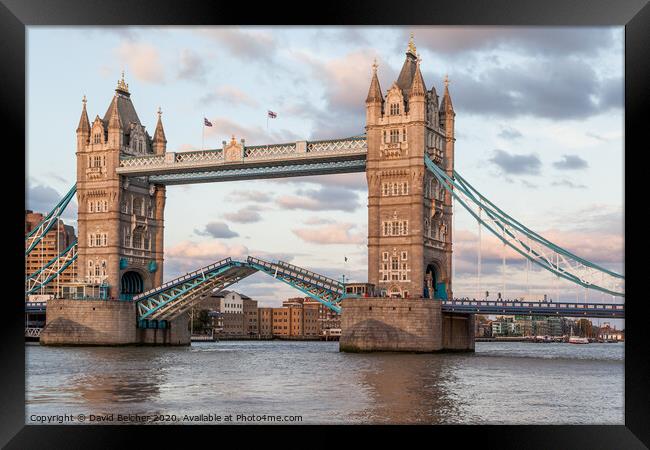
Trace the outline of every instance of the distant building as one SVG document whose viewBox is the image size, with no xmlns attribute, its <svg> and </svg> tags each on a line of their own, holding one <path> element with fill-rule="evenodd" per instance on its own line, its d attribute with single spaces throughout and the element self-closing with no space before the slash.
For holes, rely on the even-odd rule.
<svg viewBox="0 0 650 450">
<path fill-rule="evenodd" d="M 252 337 L 256 337 L 259 335 L 258 310 L 257 301 L 251 299 L 245 296 L 242 296 L 243 315 L 244 325 L 244 333 Z"/>
<path fill-rule="evenodd" d="M 65 225 L 62 220 L 59 220 L 32 250 L 29 255 L 25 258 L 25 277 L 31 275 L 38 271 L 46 264 L 57 256 L 77 240 L 73 226 Z M 53 280 L 41 289 L 35 292 L 35 294 L 56 295 L 57 286 L 64 283 L 70 283 L 76 280 L 77 276 L 77 264 L 73 263 L 66 268 L 58 278 Z M 32 231 L 44 218 L 43 214 L 34 212 L 30 210 L 25 210 L 25 235 Z"/>
<path fill-rule="evenodd" d="M 260 337 L 268 338 L 273 336 L 273 308 L 269 307 L 258 307 L 258 331 Z"/>
<path fill-rule="evenodd" d="M 257 302 L 251 299 L 247 296 L 233 291 L 223 290 L 223 291 L 213 294 L 202 301 L 200 305 L 195 308 L 195 310 L 205 310 L 212 311 L 219 314 L 213 314 L 216 324 L 215 331 L 229 337 L 243 337 L 258 334 L 257 317 Z"/>
</svg>

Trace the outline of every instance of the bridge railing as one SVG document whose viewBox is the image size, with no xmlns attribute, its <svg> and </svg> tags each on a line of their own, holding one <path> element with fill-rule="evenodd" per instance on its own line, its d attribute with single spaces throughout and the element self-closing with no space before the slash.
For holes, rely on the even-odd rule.
<svg viewBox="0 0 650 450">
<path fill-rule="evenodd" d="M 366 137 L 350 137 L 352 138 L 314 141 L 303 141 L 266 145 L 244 146 L 242 154 L 235 162 L 257 161 L 290 159 L 307 159 L 317 156 L 366 153 L 367 149 Z M 162 155 L 129 156 L 120 158 L 119 168 L 129 169 L 148 168 L 152 169 L 179 166 L 184 168 L 203 163 L 220 162 L 226 162 L 223 149 L 206 149 L 208 150 L 180 152 Z"/>
<path fill-rule="evenodd" d="M 169 281 L 159 286 L 134 296 L 132 300 L 137 301 L 147 297 L 158 292 L 160 292 L 182 283 L 188 280 L 220 268 L 224 266 L 232 263 L 232 259 L 228 257 L 184 275 L 175 279 Z"/>
<path fill-rule="evenodd" d="M 277 263 L 273 263 L 250 256 L 249 256 L 247 260 L 249 262 L 266 268 L 270 271 L 277 271 L 280 273 L 302 281 L 322 287 L 331 291 L 338 291 L 342 292 L 344 288 L 343 284 L 333 279 L 302 268 L 279 260 Z"/>
<path fill-rule="evenodd" d="M 507 308 L 511 307 L 532 308 L 557 309 L 586 309 L 615 310 L 624 310 L 625 304 L 591 303 L 578 303 L 560 302 L 562 303 L 546 302 L 492 301 L 460 300 L 443 300 L 441 304 L 452 306 L 503 307 Z"/>
</svg>

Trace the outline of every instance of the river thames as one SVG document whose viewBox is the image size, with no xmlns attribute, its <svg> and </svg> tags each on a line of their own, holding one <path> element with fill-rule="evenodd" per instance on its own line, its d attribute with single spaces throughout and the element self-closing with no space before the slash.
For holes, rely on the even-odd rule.
<svg viewBox="0 0 650 450">
<path fill-rule="evenodd" d="M 186 423 L 218 423 L 231 414 L 232 423 L 429 424 L 624 424 L 624 344 L 590 344 L 586 345 L 489 342 L 476 343 L 476 353 L 412 354 L 386 353 L 359 354 L 339 353 L 338 342 L 223 341 L 195 343 L 190 347 L 45 347 L 26 343 L 26 423 L 43 423 L 45 417 L 68 414 L 72 419 L 64 418 L 62 423 L 116 423 L 127 415 L 132 423 L 160 414 L 163 419 Z"/>
</svg>

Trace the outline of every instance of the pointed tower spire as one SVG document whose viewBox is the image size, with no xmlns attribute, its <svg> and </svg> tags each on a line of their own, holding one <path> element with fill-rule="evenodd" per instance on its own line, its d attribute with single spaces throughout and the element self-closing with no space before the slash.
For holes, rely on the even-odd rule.
<svg viewBox="0 0 650 450">
<path fill-rule="evenodd" d="M 409 53 L 415 57 L 417 57 L 417 52 L 416 47 L 414 43 L 414 34 L 415 33 L 411 32 L 409 41 L 406 54 L 410 54 Z"/>
<path fill-rule="evenodd" d="M 377 70 L 378 66 L 375 58 L 372 68 L 372 78 L 367 98 L 365 103 L 378 102 L 383 102 L 383 97 L 380 86 L 377 74 Z"/>
<path fill-rule="evenodd" d="M 448 87 L 449 83 L 449 79 L 447 75 L 445 75 L 444 84 L 445 87 L 442 101 L 440 107 L 441 112 L 452 111 L 453 113 L 453 105 L 451 99 L 451 98 Z"/>
<path fill-rule="evenodd" d="M 417 96 L 424 96 L 426 92 L 426 87 L 421 73 L 420 66 L 421 59 L 418 55 L 414 77 L 410 92 L 410 97 Z"/>
<path fill-rule="evenodd" d="M 165 135 L 161 117 L 163 112 L 159 106 L 157 114 L 158 118 L 156 128 L 154 133 L 153 142 L 153 148 L 154 154 L 164 154 L 166 150 L 166 145 L 167 141 Z"/>
<path fill-rule="evenodd" d="M 83 105 L 79 123 L 77 130 L 76 129 L 77 133 L 90 133 L 90 125 L 86 107 L 87 100 L 84 94 L 82 101 Z"/>
<path fill-rule="evenodd" d="M 109 130 L 113 129 L 118 130 L 122 128 L 122 122 L 119 114 L 118 107 L 118 97 L 114 96 L 111 107 L 111 113 L 109 117 L 108 126 Z"/>
</svg>

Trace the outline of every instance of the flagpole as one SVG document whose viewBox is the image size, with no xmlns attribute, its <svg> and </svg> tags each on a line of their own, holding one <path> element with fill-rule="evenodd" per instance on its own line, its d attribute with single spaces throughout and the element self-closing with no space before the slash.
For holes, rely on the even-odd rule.
<svg viewBox="0 0 650 450">
<path fill-rule="evenodd" d="M 205 116 L 204 114 L 204 118 L 202 130 L 202 150 L 204 150 L 204 142 L 205 126 Z"/>
</svg>

